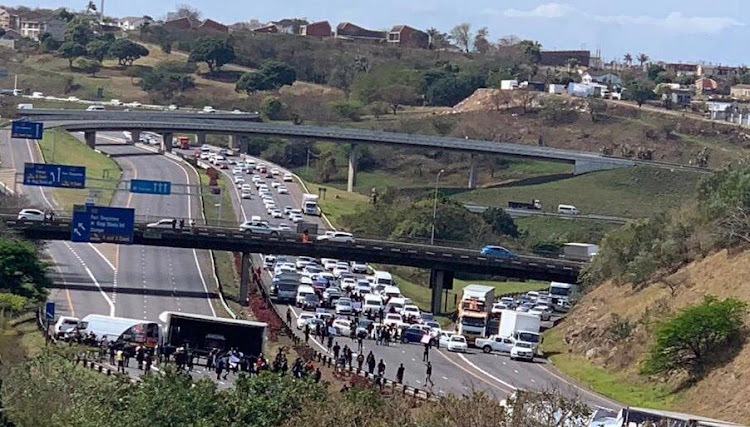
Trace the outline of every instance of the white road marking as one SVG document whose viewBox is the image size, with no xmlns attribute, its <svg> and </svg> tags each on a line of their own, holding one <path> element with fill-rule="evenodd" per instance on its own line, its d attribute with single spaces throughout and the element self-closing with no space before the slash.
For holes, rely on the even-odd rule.
<svg viewBox="0 0 750 427">
<path fill-rule="evenodd" d="M 517 390 L 517 387 L 514 386 L 492 375 L 484 370 L 480 368 L 475 364 L 471 362 L 462 354 L 458 354 L 458 357 L 462 359 L 465 363 L 483 374 L 487 377 L 492 379 L 512 389 L 513 390 Z"/>
</svg>

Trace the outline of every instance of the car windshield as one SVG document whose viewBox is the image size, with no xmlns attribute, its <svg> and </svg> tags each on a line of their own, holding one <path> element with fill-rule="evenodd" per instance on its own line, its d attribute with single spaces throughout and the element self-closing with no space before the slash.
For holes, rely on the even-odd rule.
<svg viewBox="0 0 750 427">
<path fill-rule="evenodd" d="M 467 326 L 480 327 L 484 327 L 485 323 L 484 319 L 480 318 L 463 317 L 461 320 L 461 324 Z"/>
<path fill-rule="evenodd" d="M 537 334 L 525 332 L 521 332 L 518 336 L 519 340 L 522 341 L 529 343 L 538 343 L 539 341 L 539 335 Z"/>
<path fill-rule="evenodd" d="M 452 338 L 451 336 L 451 341 L 454 342 L 458 342 L 463 343 L 465 342 L 465 338 L 461 336 L 453 336 Z"/>
<path fill-rule="evenodd" d="M 348 307 L 352 305 L 351 304 L 349 301 L 344 301 L 338 300 L 340 301 L 336 304 L 340 306 L 344 306 Z"/>
<path fill-rule="evenodd" d="M 522 342 L 520 342 L 516 344 L 518 347 L 525 348 L 532 348 L 532 345 L 528 343 Z"/>
</svg>

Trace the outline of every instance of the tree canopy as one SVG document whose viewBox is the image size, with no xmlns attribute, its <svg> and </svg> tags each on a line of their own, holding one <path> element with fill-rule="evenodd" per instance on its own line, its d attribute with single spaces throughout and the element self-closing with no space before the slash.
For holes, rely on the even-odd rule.
<svg viewBox="0 0 750 427">
<path fill-rule="evenodd" d="M 85 47 L 81 44 L 77 43 L 73 41 L 66 41 L 60 46 L 58 50 L 58 54 L 69 61 L 69 68 L 72 68 L 73 62 L 77 57 L 81 56 L 86 55 L 87 52 Z"/>
<path fill-rule="evenodd" d="M 188 61 L 193 62 L 205 62 L 208 66 L 211 72 L 217 71 L 224 65 L 234 60 L 236 56 L 233 46 L 229 44 L 228 40 L 216 37 L 204 36 L 195 41 L 192 47 Z"/>
<path fill-rule="evenodd" d="M 149 50 L 143 46 L 128 39 L 118 39 L 111 43 L 109 51 L 109 55 L 118 59 L 118 63 L 123 66 L 132 65 L 134 61 L 144 56 L 149 56 Z"/>
<path fill-rule="evenodd" d="M 296 72 L 290 65 L 277 61 L 264 61 L 257 72 L 249 72 L 242 75 L 236 84 L 235 90 L 250 93 L 258 91 L 272 90 L 277 89 L 285 85 L 292 85 L 296 79 Z"/>
<path fill-rule="evenodd" d="M 27 242 L 0 238 L 0 290 L 32 299 L 41 299 L 45 294 L 45 289 L 49 286 L 50 282 L 46 275 L 47 265 L 39 259 L 38 250 L 31 244 Z"/>
</svg>

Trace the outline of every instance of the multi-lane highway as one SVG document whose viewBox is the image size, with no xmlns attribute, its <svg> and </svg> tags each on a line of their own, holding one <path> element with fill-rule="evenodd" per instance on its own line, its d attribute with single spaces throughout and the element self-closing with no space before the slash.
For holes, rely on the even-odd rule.
<svg viewBox="0 0 750 427">
<path fill-rule="evenodd" d="M 53 293 L 52 297 L 57 303 L 59 313 L 81 317 L 93 313 L 156 320 L 161 312 L 168 310 L 217 315 L 218 305 L 208 297 L 216 288 L 211 262 L 206 251 L 172 248 L 159 248 L 144 246 L 117 246 L 64 242 L 48 242 L 48 252 L 55 267 L 53 278 L 56 284 L 64 289 Z M 112 156 L 123 171 L 123 179 L 139 178 L 170 181 L 178 185 L 197 185 L 198 175 L 187 165 L 126 144 L 121 134 L 102 134 L 98 136 L 99 150 Z M 198 196 L 183 194 L 160 196 L 116 192 L 112 201 L 113 206 L 136 208 L 136 215 L 201 220 Z M 34 141 L 10 139 L 8 130 L 0 133 L 0 154 L 3 160 L 3 178 L 12 189 L 12 173 L 22 171 L 24 162 L 44 162 L 38 146 Z M 61 208 L 49 188 L 18 185 L 17 191 L 28 198 L 31 205 L 61 212 Z M 183 193 L 194 191 L 184 187 Z"/>
<path fill-rule="evenodd" d="M 434 349 L 429 353 L 433 368 L 434 392 L 442 394 L 451 393 L 461 394 L 473 389 L 483 390 L 503 399 L 517 388 L 528 389 L 556 388 L 567 393 L 577 395 L 592 406 L 599 406 L 613 408 L 620 407 L 617 403 L 570 383 L 564 379 L 544 360 L 538 359 L 533 363 L 511 361 L 506 355 L 492 354 L 485 354 L 479 350 L 471 349 L 469 354 L 456 354 Z M 393 344 L 387 347 L 374 345 L 374 341 L 366 339 L 364 347 L 365 354 L 372 350 L 378 361 L 381 357 L 387 365 L 386 377 L 394 378 L 399 364 L 403 363 L 405 368 L 405 384 L 424 389 L 425 365 L 422 361 L 424 347 L 413 344 Z M 285 219 L 274 219 L 268 214 L 253 186 L 253 198 L 241 200 L 239 191 L 235 190 L 232 195 L 234 204 L 238 207 L 238 219 L 245 220 L 256 214 L 273 225 L 283 222 L 290 223 Z M 279 207 L 291 206 L 297 208 L 301 207 L 304 190 L 297 181 L 287 184 L 290 195 L 273 194 Z M 338 339 L 340 346 L 348 345 L 356 350 L 356 342 L 342 337 Z M 306 216 L 306 220 L 316 221 L 320 227 L 324 228 L 328 225 L 325 220 Z M 324 352 L 323 344 L 311 338 L 311 345 Z M 282 175 L 289 171 L 261 159 L 254 159 L 280 169 Z M 222 171 L 227 179 L 232 182 L 232 169 Z M 283 313 L 290 307 L 278 306 L 279 310 Z M 296 308 L 291 307 L 296 316 L 301 312 Z M 256 265 L 261 265 L 260 256 L 255 261 Z M 267 286 L 271 276 L 265 275 Z M 246 175 L 248 182 L 250 177 Z"/>
</svg>

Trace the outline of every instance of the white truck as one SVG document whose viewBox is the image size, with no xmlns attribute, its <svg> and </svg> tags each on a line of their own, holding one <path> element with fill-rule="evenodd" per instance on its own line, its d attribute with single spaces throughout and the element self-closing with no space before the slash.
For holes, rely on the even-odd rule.
<svg viewBox="0 0 750 427">
<path fill-rule="evenodd" d="M 579 243 L 566 243 L 563 248 L 563 258 L 576 261 L 590 262 L 598 252 L 599 248 L 597 244 Z"/>
<path fill-rule="evenodd" d="M 491 309 L 494 302 L 494 287 L 471 284 L 463 289 L 462 297 L 458 309 L 458 334 L 463 335 L 470 344 L 474 344 L 475 339 L 485 337 Z"/>
<path fill-rule="evenodd" d="M 318 195 L 312 194 L 303 194 L 303 212 L 308 215 L 318 216 L 321 214 L 320 209 L 318 203 L 318 199 L 319 199 Z"/>
<path fill-rule="evenodd" d="M 494 351 L 504 353 L 509 353 L 514 345 L 515 341 L 512 337 L 503 337 L 499 335 L 493 335 L 487 338 L 477 338 L 475 341 L 475 347 L 482 349 L 484 353 L 490 353 Z"/>
<path fill-rule="evenodd" d="M 274 276 L 272 280 L 272 287 L 274 291 L 278 302 L 294 302 L 296 299 L 298 287 L 300 284 L 301 275 L 296 272 L 289 272 L 285 271 Z"/>
<path fill-rule="evenodd" d="M 538 346 L 541 341 L 540 326 L 541 321 L 539 317 L 533 314 L 518 312 L 511 310 L 503 310 L 501 316 L 499 331 L 499 336 L 506 338 L 512 338 L 516 343 L 523 343 L 530 344 L 534 354 L 538 353 Z"/>
<path fill-rule="evenodd" d="M 549 294 L 553 307 L 561 306 L 566 304 L 569 305 L 574 304 L 578 300 L 580 293 L 579 285 L 552 281 L 554 282 L 550 282 Z"/>
</svg>

